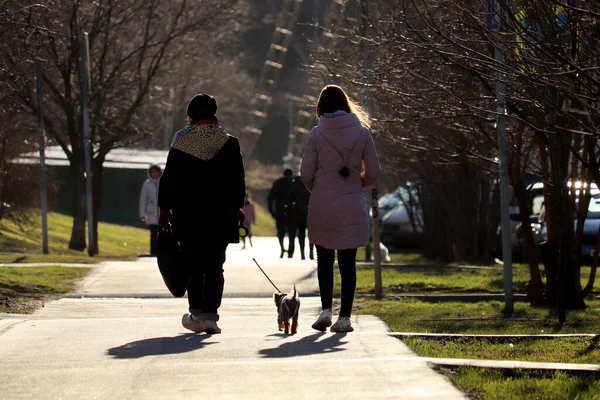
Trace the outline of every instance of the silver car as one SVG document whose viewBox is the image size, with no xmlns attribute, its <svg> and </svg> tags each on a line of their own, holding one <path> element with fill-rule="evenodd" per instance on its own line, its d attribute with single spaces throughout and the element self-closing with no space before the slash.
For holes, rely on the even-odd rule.
<svg viewBox="0 0 600 400">
<path fill-rule="evenodd" d="M 418 247 L 420 237 L 423 231 L 422 229 L 423 221 L 422 211 L 419 205 L 417 191 L 415 187 L 409 183 L 404 186 L 400 186 L 390 193 L 382 197 L 378 202 L 381 221 L 381 242 L 391 249 L 413 248 Z"/>
</svg>

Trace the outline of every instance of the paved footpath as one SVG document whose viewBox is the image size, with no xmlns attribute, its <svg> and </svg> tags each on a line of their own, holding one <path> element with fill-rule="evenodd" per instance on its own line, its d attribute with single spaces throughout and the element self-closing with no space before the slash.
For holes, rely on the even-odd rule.
<svg viewBox="0 0 600 400">
<path fill-rule="evenodd" d="M 163 284 L 154 259 L 142 259 L 137 262 L 106 263 L 95 266 L 73 294 L 45 306 L 32 315 L 0 315 L 0 399 L 196 399 L 304 399 L 331 398 L 366 399 L 465 399 L 464 395 L 453 386 L 448 379 L 433 370 L 397 339 L 387 336 L 387 325 L 372 316 L 353 316 L 355 332 L 346 334 L 320 333 L 311 329 L 310 325 L 319 308 L 318 291 L 315 262 L 298 258 L 279 260 L 276 239 L 256 238 L 252 250 L 241 250 L 239 245 L 231 245 L 227 255 L 225 293 L 219 325 L 224 329 L 222 335 L 192 334 L 180 325 L 181 315 L 187 311 L 187 300 L 171 298 Z M 273 289 L 251 260 L 256 258 L 278 286 L 284 291 L 296 282 L 302 298 L 300 329 L 298 335 L 283 335 L 276 331 L 275 306 L 271 298 Z"/>
</svg>

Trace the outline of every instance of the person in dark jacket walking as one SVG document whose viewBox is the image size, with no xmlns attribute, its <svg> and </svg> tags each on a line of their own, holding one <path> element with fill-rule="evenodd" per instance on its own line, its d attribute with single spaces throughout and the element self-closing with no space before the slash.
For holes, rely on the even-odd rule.
<svg viewBox="0 0 600 400">
<path fill-rule="evenodd" d="M 293 207 L 295 216 L 294 221 L 295 225 L 294 229 L 296 230 L 302 260 L 305 260 L 305 245 L 308 209 L 310 198 L 310 193 L 302 182 L 300 176 L 293 177 L 292 191 Z M 314 246 L 309 240 L 309 257 L 312 261 L 314 258 Z"/>
<path fill-rule="evenodd" d="M 190 279 L 188 290 L 189 314 L 183 315 L 182 326 L 195 332 L 220 333 L 218 309 L 221 304 L 224 285 L 223 267 L 226 249 L 229 243 L 239 243 L 238 219 L 244 204 L 246 190 L 243 160 L 238 139 L 228 133 L 218 124 L 216 99 L 206 94 L 200 94 L 193 97 L 187 107 L 188 125 L 176 133 L 171 145 L 165 170 L 159 184 L 158 204 L 160 209 L 159 224 L 164 227 L 172 226 L 173 233 L 181 244 L 184 260 L 190 268 Z"/>
<path fill-rule="evenodd" d="M 162 171 L 159 165 L 153 163 L 148 170 L 148 178 L 144 182 L 140 193 L 139 210 L 140 218 L 148 227 L 150 231 L 150 256 L 156 256 L 157 246 L 156 246 L 158 230 L 158 184 Z"/>
<path fill-rule="evenodd" d="M 244 203 L 242 210 L 245 216 L 245 223 L 248 229 L 247 235 L 251 248 L 252 246 L 252 226 L 256 221 L 255 208 L 251 200 L 251 195 L 249 191 L 246 194 L 246 199 Z M 242 249 L 246 249 L 246 237 L 242 237 L 243 245 Z"/>
<path fill-rule="evenodd" d="M 288 234 L 288 258 L 292 258 L 295 247 L 294 243 L 295 239 L 295 235 L 294 214 L 291 207 L 292 203 L 291 197 L 293 172 L 290 168 L 286 168 L 283 173 L 283 177 L 276 180 L 273 184 L 268 196 L 268 208 L 270 213 L 276 222 L 277 235 L 281 249 L 280 258 L 283 258 L 285 252 L 284 241 L 286 233 Z"/>
</svg>

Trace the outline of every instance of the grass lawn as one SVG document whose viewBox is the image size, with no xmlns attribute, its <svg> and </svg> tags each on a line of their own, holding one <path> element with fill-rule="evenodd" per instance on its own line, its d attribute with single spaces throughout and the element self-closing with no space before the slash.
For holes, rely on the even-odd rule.
<svg viewBox="0 0 600 400">
<path fill-rule="evenodd" d="M 80 252 L 69 250 L 68 245 L 71 233 L 72 217 L 54 213 L 48 213 L 48 219 L 49 255 L 42 255 L 41 220 L 39 213 L 32 213 L 31 226 L 23 228 L 9 221 L 1 221 L 0 226 L 0 263 L 23 262 L 55 262 L 94 263 L 110 259 L 132 259 L 149 251 L 149 231 L 145 229 L 99 222 L 99 257 L 88 257 L 86 252 Z"/>
<path fill-rule="evenodd" d="M 391 259 L 390 263 L 395 264 L 435 264 L 435 261 L 425 258 L 422 254 L 418 253 L 390 253 L 390 257 Z M 357 261 L 364 261 L 366 258 L 366 251 L 365 247 L 360 247 L 357 252 Z M 382 261 L 384 264 L 385 262 L 383 259 Z"/>
<path fill-rule="evenodd" d="M 0 312 L 19 313 L 30 313 L 46 299 L 55 297 L 61 294 L 66 293 L 72 290 L 77 280 L 83 278 L 89 270 L 89 268 L 77 268 L 50 266 L 42 267 L 0 267 Z"/>
<path fill-rule="evenodd" d="M 406 269 L 398 269 L 384 266 L 382 270 L 382 280 L 384 287 L 384 295 L 390 296 L 404 294 L 481 293 L 503 293 L 503 270 L 501 266 L 496 266 L 483 269 L 473 269 L 451 266 L 440 268 L 433 266 L 426 266 L 422 268 Z M 359 266 L 357 270 L 357 294 L 374 294 L 374 274 L 372 266 Z M 524 264 L 515 264 L 513 271 L 513 286 L 516 293 L 525 293 L 525 285 L 529 279 L 529 270 Z M 585 286 L 589 277 L 590 267 L 582 267 L 581 274 L 582 285 Z"/>
<path fill-rule="evenodd" d="M 392 331 L 407 332 L 484 334 L 592 333 L 600 333 L 600 300 L 588 300 L 586 310 L 568 312 L 566 324 L 559 328 L 553 312 L 544 308 L 533 308 L 525 303 L 515 303 L 515 310 L 511 317 L 503 312 L 504 304 L 499 301 L 471 303 L 448 302 L 430 303 L 411 300 L 366 300 L 358 298 L 355 313 L 377 315 L 389 325 Z M 600 342 L 599 338 L 516 339 L 488 340 L 465 338 L 437 340 L 412 337 L 402 340 L 419 355 L 429 357 L 508 360 L 579 363 L 600 363 Z M 558 372 L 505 371 L 481 368 L 460 367 L 444 371 L 459 388 L 475 398 L 490 399 L 600 399 L 600 390 L 597 374 L 573 374 Z"/>
<path fill-rule="evenodd" d="M 488 334 L 596 333 L 600 333 L 600 300 L 587 300 L 588 309 L 584 310 L 571 311 L 567 312 L 567 321 L 561 328 L 556 325 L 557 320 L 553 311 L 546 308 L 533 308 L 527 303 L 515 302 L 512 316 L 506 315 L 503 310 L 504 304 L 498 301 L 468 303 L 456 302 L 447 302 L 431 303 L 412 300 L 372 300 L 357 298 L 356 307 L 358 313 L 376 315 L 383 319 L 393 331 L 400 332 Z"/>
<path fill-rule="evenodd" d="M 477 359 L 512 360 L 546 362 L 594 364 L 600 364 L 600 339 L 589 337 L 569 337 L 543 340 L 526 338 L 497 340 L 466 338 L 447 340 L 431 340 L 420 338 L 408 337 L 403 339 L 404 343 L 408 345 L 421 356 L 430 357 Z"/>
<path fill-rule="evenodd" d="M 252 236 L 276 236 L 276 230 L 275 221 L 272 217 L 268 211 L 268 209 L 255 202 L 254 204 L 256 217 L 256 223 L 252 225 Z"/>
<path fill-rule="evenodd" d="M 546 308 L 532 308 L 526 303 L 515 303 L 515 311 L 511 316 L 504 313 L 504 303 L 496 301 L 471 303 L 449 302 L 432 303 L 392 297 L 405 294 L 474 293 L 503 293 L 502 266 L 485 269 L 469 269 L 454 267 L 439 268 L 432 266 L 410 269 L 383 268 L 384 300 L 374 300 L 371 296 L 374 291 L 373 266 L 362 266 L 357 268 L 357 296 L 355 308 L 357 314 L 370 314 L 378 316 L 388 324 L 392 331 L 405 332 L 487 334 L 593 333 L 600 333 L 600 300 L 586 300 L 587 310 L 567 312 L 567 323 L 560 327 L 553 311 Z M 508 371 L 480 368 L 461 367 L 454 369 L 442 369 L 459 388 L 474 398 L 491 399 L 600 399 L 600 387 L 597 374 L 579 374 L 549 371 Z M 458 338 L 436 340 L 410 337 L 402 340 L 419 355 L 430 357 L 513 360 L 578 363 L 600 363 L 600 340 L 596 338 L 525 339 L 490 340 Z M 513 270 L 515 292 L 525 293 L 525 284 L 529 278 L 528 267 L 516 264 Z M 590 267 L 582 267 L 582 283 L 586 284 Z M 339 275 L 336 271 L 336 292 L 339 297 Z M 398 263 L 426 264 L 413 255 L 416 261 Z"/>
<path fill-rule="evenodd" d="M 598 400 L 600 396 L 600 381 L 597 374 L 591 373 L 579 373 L 575 374 L 558 371 L 527 371 L 523 370 L 511 371 L 492 369 L 484 369 L 465 367 L 460 367 L 454 370 L 441 370 L 462 390 L 477 399 L 496 400 L 516 399 L 523 400 L 564 400 L 568 399 L 587 400 Z"/>
</svg>

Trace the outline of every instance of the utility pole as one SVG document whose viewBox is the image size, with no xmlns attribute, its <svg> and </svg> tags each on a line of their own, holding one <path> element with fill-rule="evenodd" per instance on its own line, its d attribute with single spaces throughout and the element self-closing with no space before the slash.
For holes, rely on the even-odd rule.
<svg viewBox="0 0 600 400">
<path fill-rule="evenodd" d="M 381 257 L 380 244 L 380 222 L 378 210 L 378 200 L 377 183 L 375 183 L 371 190 L 370 196 L 372 212 L 373 232 L 373 249 L 375 298 L 382 298 L 383 294 L 382 285 Z M 368 36 L 369 27 L 369 23 L 370 0 L 363 0 L 362 4 L 363 32 L 363 48 L 364 54 L 363 67 L 364 91 L 364 107 L 369 115 L 369 78 L 368 80 L 371 59 L 366 49 L 366 45 L 364 41 Z"/>
<path fill-rule="evenodd" d="M 85 174 L 86 193 L 87 207 L 88 239 L 88 252 L 89 256 L 93 256 L 97 254 L 94 232 L 93 197 L 92 184 L 93 176 L 91 164 L 92 154 L 92 147 L 90 135 L 89 104 L 89 91 L 90 87 L 89 76 L 89 50 L 88 33 L 84 32 L 81 38 L 81 63 L 82 83 L 81 94 L 82 108 L 83 130 L 83 142 L 84 152 Z"/>
<path fill-rule="evenodd" d="M 505 302 L 505 311 L 510 312 L 514 311 L 511 247 L 510 202 L 508 163 L 508 148 L 506 136 L 507 125 L 506 120 L 506 87 L 504 75 L 502 71 L 505 60 L 503 50 L 505 38 L 502 32 L 503 15 L 508 6 L 506 0 L 488 0 L 489 27 L 495 32 L 494 53 L 497 71 L 496 88 L 496 122 L 498 141 L 499 176 L 500 192 L 501 218 L 502 247 Z"/>
<path fill-rule="evenodd" d="M 40 135 L 39 139 L 40 169 L 40 184 L 41 204 L 42 224 L 43 254 L 48 254 L 48 231 L 47 214 L 48 210 L 47 197 L 47 181 L 45 165 L 45 127 L 44 116 L 43 93 L 43 68 L 40 60 L 36 59 L 35 61 L 37 76 L 37 96 L 39 111 L 39 117 Z"/>
</svg>

